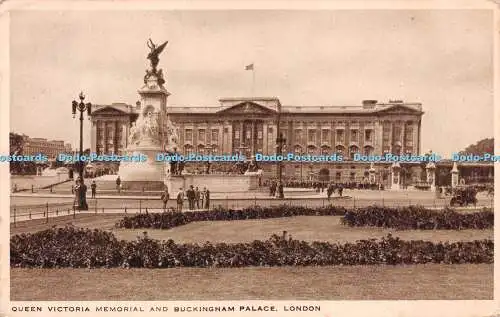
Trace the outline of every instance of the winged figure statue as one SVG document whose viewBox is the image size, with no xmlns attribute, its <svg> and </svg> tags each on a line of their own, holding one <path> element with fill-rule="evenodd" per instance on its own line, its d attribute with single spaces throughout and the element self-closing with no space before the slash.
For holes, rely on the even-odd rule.
<svg viewBox="0 0 500 317">
<path fill-rule="evenodd" d="M 159 46 L 153 43 L 151 39 L 149 39 L 147 43 L 148 47 L 150 48 L 150 52 L 147 57 L 151 62 L 151 66 L 155 72 L 156 68 L 159 62 L 159 56 L 166 46 L 168 42 L 169 41 L 167 41 L 160 45 Z"/>
</svg>

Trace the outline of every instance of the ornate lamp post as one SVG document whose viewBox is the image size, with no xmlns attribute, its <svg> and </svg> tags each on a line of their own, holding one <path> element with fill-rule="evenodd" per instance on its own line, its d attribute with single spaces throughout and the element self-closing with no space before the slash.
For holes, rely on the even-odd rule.
<svg viewBox="0 0 500 317">
<path fill-rule="evenodd" d="M 80 146 L 79 151 L 80 159 L 83 155 L 83 112 L 87 111 L 88 118 L 90 121 L 91 109 L 91 103 L 84 103 L 85 96 L 82 91 L 79 95 L 80 102 L 73 100 L 72 103 L 72 109 L 73 119 L 75 117 L 77 110 L 81 113 L 79 118 L 80 122 Z M 83 173 L 84 166 L 84 162 L 79 159 L 77 165 L 78 163 L 78 167 L 80 182 L 80 187 L 82 190 L 84 186 L 84 171 Z M 86 201 L 86 195 L 84 194 L 79 196 L 78 202 L 78 206 L 79 210 L 84 210 L 88 209 Z M 86 190 L 83 191 L 86 192 Z"/>
<path fill-rule="evenodd" d="M 283 155 L 283 148 L 286 142 L 286 138 L 284 138 L 283 133 L 279 132 L 279 135 L 277 139 L 276 138 L 277 150 L 277 155 Z M 280 159 L 278 162 L 277 175 L 278 180 L 281 184 L 282 180 L 282 163 Z"/>
</svg>

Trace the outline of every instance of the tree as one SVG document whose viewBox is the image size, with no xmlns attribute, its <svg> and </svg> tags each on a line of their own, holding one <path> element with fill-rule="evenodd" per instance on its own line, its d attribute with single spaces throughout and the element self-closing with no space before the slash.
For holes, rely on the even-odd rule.
<svg viewBox="0 0 500 317">
<path fill-rule="evenodd" d="M 494 138 L 487 138 L 479 141 L 475 144 L 470 145 L 464 150 L 459 153 L 462 155 L 470 154 L 479 155 L 484 155 L 485 153 L 494 154 Z"/>
<path fill-rule="evenodd" d="M 9 134 L 10 154 L 11 155 L 21 155 L 23 151 L 24 145 L 24 137 L 21 135 L 16 133 L 10 132 Z"/>
</svg>

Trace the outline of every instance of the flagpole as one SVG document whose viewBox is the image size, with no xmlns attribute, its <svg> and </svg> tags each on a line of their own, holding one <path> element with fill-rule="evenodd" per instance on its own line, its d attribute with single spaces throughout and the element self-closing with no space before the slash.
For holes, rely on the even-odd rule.
<svg viewBox="0 0 500 317">
<path fill-rule="evenodd" d="M 255 66 L 253 66 L 252 71 L 252 84 L 251 97 L 255 97 Z"/>
</svg>

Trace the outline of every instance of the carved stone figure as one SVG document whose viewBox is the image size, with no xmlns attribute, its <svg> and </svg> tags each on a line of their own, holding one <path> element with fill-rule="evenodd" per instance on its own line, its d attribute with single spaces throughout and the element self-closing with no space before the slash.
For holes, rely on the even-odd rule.
<svg viewBox="0 0 500 317">
<path fill-rule="evenodd" d="M 156 68 L 159 62 L 159 56 L 164 49 L 168 42 L 169 41 L 167 41 L 162 44 L 158 46 L 157 45 L 153 43 L 151 39 L 148 40 L 147 44 L 151 51 L 150 52 L 147 57 L 151 62 L 152 71 L 156 73 Z"/>
</svg>

